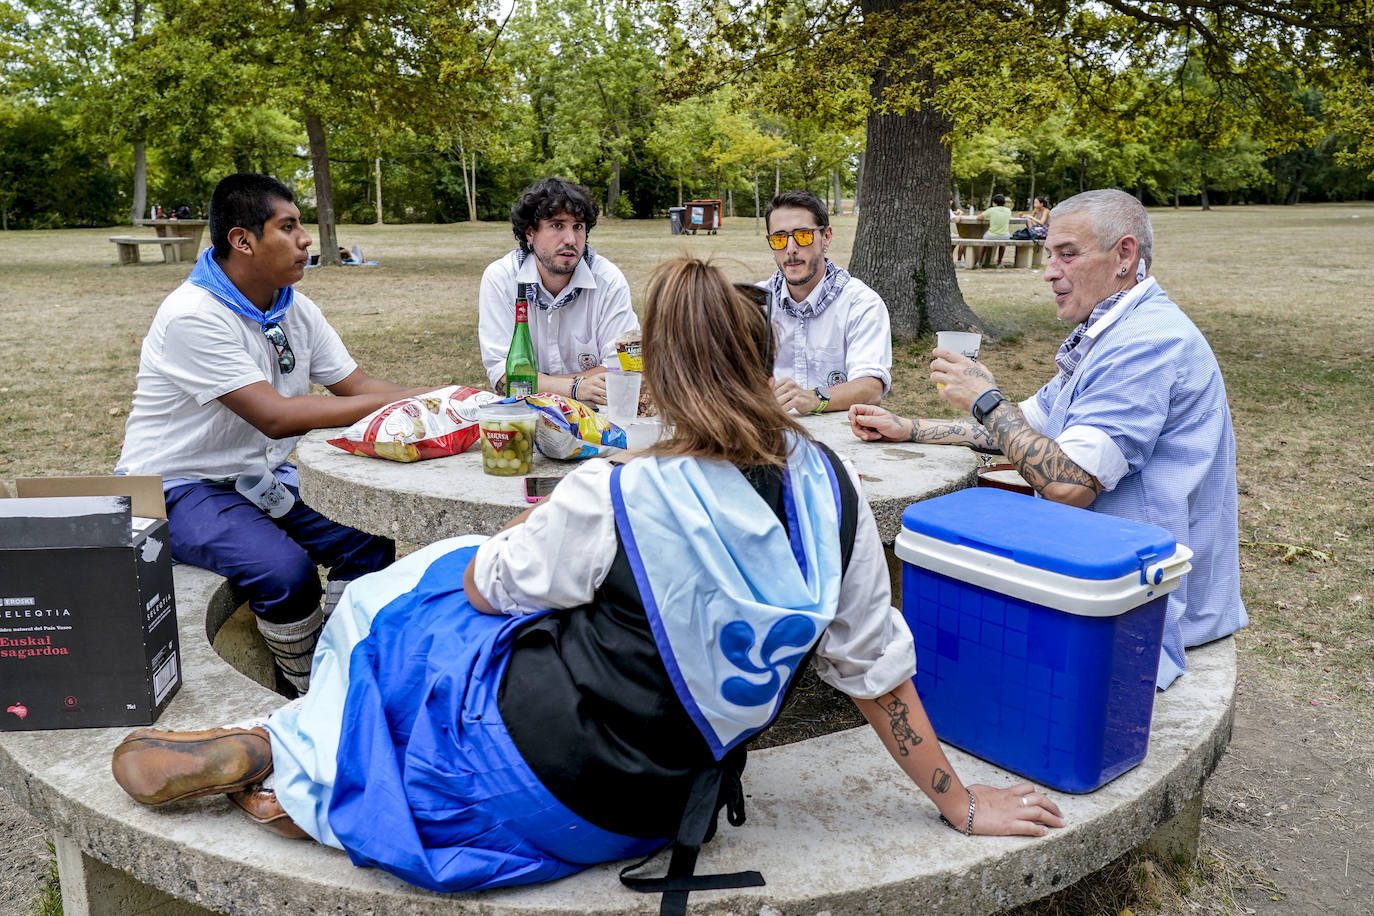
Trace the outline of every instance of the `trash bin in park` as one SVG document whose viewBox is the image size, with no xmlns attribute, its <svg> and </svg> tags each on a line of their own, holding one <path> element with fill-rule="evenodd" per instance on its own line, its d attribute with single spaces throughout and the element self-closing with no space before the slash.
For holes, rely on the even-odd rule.
<svg viewBox="0 0 1374 916">
<path fill-rule="evenodd" d="M 692 200 L 686 206 L 686 218 L 684 229 L 694 235 L 698 231 L 704 231 L 710 234 L 716 234 L 720 227 L 722 219 L 722 200 Z"/>
<path fill-rule="evenodd" d="M 683 233 L 684 229 L 684 215 L 687 208 L 680 206 L 668 208 L 668 212 L 670 221 L 670 230 L 672 235 L 679 235 Z"/>
</svg>

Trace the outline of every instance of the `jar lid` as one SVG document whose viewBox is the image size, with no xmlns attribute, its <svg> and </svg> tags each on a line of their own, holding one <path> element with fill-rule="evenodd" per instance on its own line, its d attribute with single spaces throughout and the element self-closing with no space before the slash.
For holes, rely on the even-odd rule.
<svg viewBox="0 0 1374 916">
<path fill-rule="evenodd" d="M 490 403 L 483 405 L 478 410 L 479 421 L 483 419 L 499 420 L 522 419 L 530 415 L 532 408 L 522 400 Z"/>
</svg>

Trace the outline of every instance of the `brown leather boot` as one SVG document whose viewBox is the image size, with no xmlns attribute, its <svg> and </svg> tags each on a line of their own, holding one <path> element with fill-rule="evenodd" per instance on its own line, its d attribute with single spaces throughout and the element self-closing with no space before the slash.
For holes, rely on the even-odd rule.
<svg viewBox="0 0 1374 916">
<path fill-rule="evenodd" d="M 117 783 L 136 800 L 147 805 L 158 805 L 215 794 L 233 792 L 264 779 L 272 770 L 270 739 L 264 728 L 249 729 L 225 728 L 183 732 L 140 729 L 127 736 L 116 748 L 112 757 L 112 772 Z"/>
<path fill-rule="evenodd" d="M 290 839 L 310 839 L 309 835 L 294 822 L 278 802 L 275 791 L 255 785 L 229 795 L 230 800 L 254 821 L 277 834 Z"/>
</svg>

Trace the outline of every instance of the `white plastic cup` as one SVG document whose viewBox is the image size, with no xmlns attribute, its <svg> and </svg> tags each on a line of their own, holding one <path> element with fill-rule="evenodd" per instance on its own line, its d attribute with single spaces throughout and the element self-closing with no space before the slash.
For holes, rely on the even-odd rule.
<svg viewBox="0 0 1374 916">
<path fill-rule="evenodd" d="M 626 423 L 622 428 L 626 431 L 627 441 L 627 449 L 632 450 L 644 449 L 654 445 L 663 437 L 662 421 L 656 417 L 645 417 Z"/>
<path fill-rule="evenodd" d="M 981 338 L 980 334 L 972 332 L 948 331 L 937 331 L 937 348 L 954 351 L 959 353 L 972 360 L 977 361 L 980 348 Z M 937 382 L 937 389 L 942 389 L 946 386 Z"/>
<path fill-rule="evenodd" d="M 235 482 L 236 490 L 247 499 L 271 517 L 280 518 L 289 512 L 294 503 L 294 497 L 282 482 L 263 467 L 239 475 Z"/>
<path fill-rule="evenodd" d="M 937 331 L 937 347 L 957 352 L 972 360 L 977 360 L 980 348 L 981 338 L 980 334 L 971 332 L 949 331 Z"/>
<path fill-rule="evenodd" d="M 637 416 L 642 379 L 642 373 L 615 369 L 606 369 L 607 415 L 611 420 L 631 420 Z"/>
</svg>

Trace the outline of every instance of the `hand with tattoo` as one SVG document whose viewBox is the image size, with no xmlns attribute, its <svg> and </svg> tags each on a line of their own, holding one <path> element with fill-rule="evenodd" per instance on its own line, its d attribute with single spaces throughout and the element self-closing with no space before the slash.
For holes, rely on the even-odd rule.
<svg viewBox="0 0 1374 916">
<path fill-rule="evenodd" d="M 992 374 L 983 363 L 972 360 L 954 351 L 938 348 L 933 351 L 935 357 L 930 365 L 932 382 L 944 386 L 939 395 L 966 415 L 977 397 L 997 384 Z"/>
</svg>

